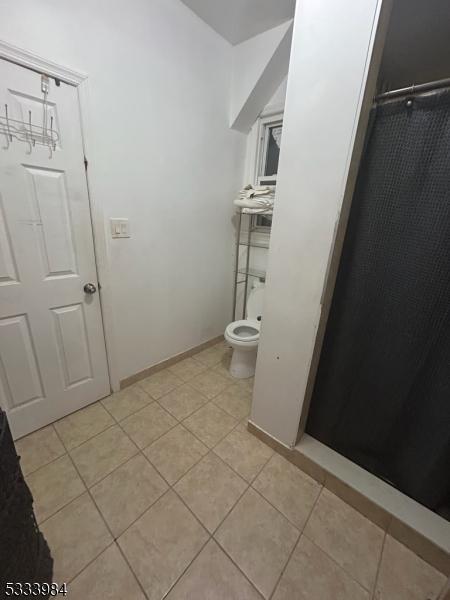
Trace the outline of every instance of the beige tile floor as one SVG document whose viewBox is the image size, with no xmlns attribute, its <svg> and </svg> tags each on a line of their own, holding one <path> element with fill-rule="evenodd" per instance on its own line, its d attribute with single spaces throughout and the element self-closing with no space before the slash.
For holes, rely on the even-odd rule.
<svg viewBox="0 0 450 600">
<path fill-rule="evenodd" d="M 70 600 L 161 600 L 257 600 L 435 600 L 445 583 L 445 577 L 327 490 L 246 431 L 246 422 L 250 409 L 252 381 L 235 382 L 228 374 L 230 351 L 222 342 L 17 442 L 25 475 L 35 499 L 35 512 L 55 558 L 54 581 L 67 582 Z"/>
</svg>

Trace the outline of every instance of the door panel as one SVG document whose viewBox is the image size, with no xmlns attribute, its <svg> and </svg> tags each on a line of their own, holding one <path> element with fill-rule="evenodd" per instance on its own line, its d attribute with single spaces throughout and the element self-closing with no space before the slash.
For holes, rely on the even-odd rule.
<svg viewBox="0 0 450 600">
<path fill-rule="evenodd" d="M 24 165 L 29 181 L 29 191 L 35 219 L 39 227 L 35 228 L 41 253 L 41 260 L 44 267 L 44 277 L 58 277 L 66 275 L 73 275 L 77 273 L 73 240 L 71 216 L 70 217 L 66 177 L 65 172 L 51 169 L 37 168 Z"/>
<path fill-rule="evenodd" d="M 52 309 L 54 320 L 58 350 L 60 360 L 65 378 L 65 389 L 69 387 L 92 378 L 92 367 L 89 348 L 84 310 L 82 303 L 76 305 L 68 306 Z"/>
<path fill-rule="evenodd" d="M 98 287 L 84 162 L 78 101 L 76 88 L 62 83 L 58 86 L 50 79 L 47 105 L 41 90 L 41 75 L 0 59 L 0 116 L 5 117 L 4 106 L 8 105 L 8 119 L 23 120 L 25 132 L 31 115 L 31 123 L 59 131 L 60 139 L 54 150 L 38 141 L 9 139 L 3 117 L 0 127 L 0 405 L 6 408 L 14 437 L 20 437 L 107 395 L 110 391 L 99 297 L 98 293 L 87 296 L 83 290 L 85 283 L 92 282 Z"/>
<path fill-rule="evenodd" d="M 0 320 L 0 352 L 2 359 L 2 367 L 0 371 L 2 382 L 2 389 L 5 395 L 7 407 L 13 409 L 24 405 L 43 396 L 42 384 L 31 336 L 27 315 L 18 315 Z"/>
<path fill-rule="evenodd" d="M 3 206 L 0 196 L 0 285 L 7 285 L 13 283 L 18 283 L 18 279 L 16 266 L 10 238 L 6 223 Z"/>
</svg>

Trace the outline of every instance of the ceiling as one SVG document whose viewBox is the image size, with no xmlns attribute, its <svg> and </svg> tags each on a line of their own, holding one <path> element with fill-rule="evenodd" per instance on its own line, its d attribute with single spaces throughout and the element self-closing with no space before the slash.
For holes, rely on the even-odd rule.
<svg viewBox="0 0 450 600">
<path fill-rule="evenodd" d="M 294 16 L 295 0 L 182 0 L 187 6 L 218 33 L 232 44 L 235 45 L 269 29 L 281 24 Z"/>
</svg>

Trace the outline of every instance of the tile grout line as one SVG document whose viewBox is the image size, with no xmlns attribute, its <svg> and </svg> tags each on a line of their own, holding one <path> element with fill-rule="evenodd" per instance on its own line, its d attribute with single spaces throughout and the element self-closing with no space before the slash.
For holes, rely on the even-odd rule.
<svg viewBox="0 0 450 600">
<path fill-rule="evenodd" d="M 215 447 L 211 448 L 207 446 L 188 429 L 180 422 L 179 422 L 153 441 L 147 446 L 141 449 L 136 444 L 123 428 L 120 426 L 120 422 L 117 422 L 114 426 L 118 426 L 124 434 L 133 444 L 137 450 L 136 454 L 128 458 L 98 480 L 92 483 L 89 487 L 74 462 L 73 458 L 68 450 L 62 455 L 43 466 L 46 466 L 65 456 L 68 457 L 84 487 L 83 492 L 70 500 L 53 513 L 40 522 L 41 524 L 60 512 L 60 511 L 82 495 L 103 481 L 117 470 L 125 465 L 140 454 L 144 457 L 147 462 L 151 465 L 169 487 L 172 488 L 205 457 L 212 453 L 217 458 L 235 473 L 243 482 L 250 487 L 251 483 L 247 482 L 243 477 L 214 452 Z M 148 449 L 151 445 L 159 440 L 176 427 L 181 425 L 190 433 L 207 449 L 207 452 L 203 455 L 184 473 L 172 484 L 171 484 L 145 454 L 144 451 Z M 131 523 L 124 531 L 137 521 L 163 494 L 146 508 L 144 512 Z M 90 441 L 105 431 L 105 429 L 97 434 L 92 438 L 89 438 L 86 442 Z M 236 426 L 225 435 L 226 438 L 240 423 L 239 421 Z M 221 438 L 216 445 L 217 445 L 225 438 Z M 62 444 L 63 443 L 61 438 L 59 438 Z M 77 448 L 84 444 L 84 443 L 76 447 Z M 265 464 L 261 469 L 264 468 Z"/>
<path fill-rule="evenodd" d="M 350 573 L 346 568 L 341 565 L 325 550 L 320 546 L 318 544 L 315 540 L 311 539 L 306 533 L 301 534 L 312 544 L 325 555 L 332 562 L 333 562 L 338 569 L 344 573 L 365 592 L 368 594 L 368 599 L 370 599 L 372 592 L 367 588 Z"/>
<path fill-rule="evenodd" d="M 207 398 L 205 403 L 182 420 L 179 420 L 173 415 L 177 422 L 176 426 L 180 425 L 205 447 L 208 451 L 186 471 L 172 484 L 169 483 L 147 456 L 143 452 L 159 439 L 165 435 L 165 433 L 144 448 L 139 450 L 152 466 L 161 476 L 168 485 L 169 489 L 165 493 L 171 490 L 208 535 L 208 538 L 186 567 L 166 593 L 165 596 L 173 589 L 191 566 L 209 542 L 212 540 L 221 548 L 223 552 L 255 590 L 260 594 L 258 590 L 228 554 L 220 545 L 214 537 L 214 534 L 222 524 L 245 493 L 250 488 L 250 484 L 240 475 L 233 470 L 233 472 L 244 482 L 246 487 L 233 505 L 228 511 L 212 533 L 208 530 L 204 524 L 180 495 L 175 488 L 178 482 L 182 479 L 192 470 L 205 458 L 210 454 L 214 454 L 224 465 L 231 469 L 230 465 L 228 465 L 212 450 L 242 422 L 236 418 L 237 424 L 228 432 L 211 448 L 182 422 L 208 404 L 213 403 L 213 398 L 215 398 L 229 387 L 228 386 L 210 399 Z M 190 387 L 205 398 L 200 391 L 191 386 Z M 204 372 L 211 370 L 213 368 L 207 367 Z M 219 407 L 215 405 L 218 409 L 223 410 Z M 152 504 L 145 512 L 151 508 Z M 226 411 L 222 411 L 227 415 Z M 141 517 L 138 517 L 135 522 Z"/>
<path fill-rule="evenodd" d="M 100 404 L 101 406 L 108 414 L 112 418 L 114 422 L 84 440 L 72 448 L 68 449 L 63 441 L 61 435 L 57 430 L 55 424 L 66 418 L 66 416 L 37 430 L 38 432 L 46 427 L 51 427 L 58 438 L 64 449 L 64 452 L 58 456 L 43 464 L 24 475 L 25 478 L 38 471 L 44 467 L 54 462 L 59 458 L 70 453 L 70 452 L 96 437 L 100 434 L 116 425 L 119 425 L 121 421 L 123 421 L 129 417 L 139 412 L 154 402 L 157 402 L 159 406 L 167 412 L 180 423 L 182 422 L 162 405 L 160 404 L 159 400 L 172 392 L 176 389 L 179 389 L 182 385 L 190 383 L 189 381 L 202 373 L 199 373 L 188 380 L 183 380 L 181 384 L 176 386 L 172 389 L 161 396 L 160 398 L 156 399 L 144 389 L 139 386 L 138 387 L 149 397 L 150 401 L 146 406 L 142 407 L 126 416 L 122 419 L 118 420 L 104 404 L 103 401 L 114 396 L 114 395 L 124 391 L 126 388 L 103 398 L 99 399 L 94 402 L 71 413 L 67 417 L 82 411 L 96 404 Z M 183 420 L 187 418 L 192 414 L 213 400 L 230 386 L 229 385 L 211 399 L 208 399 L 203 393 L 191 386 L 188 386 L 193 390 L 201 395 L 205 399 L 205 403 L 200 407 L 185 417 Z M 205 367 L 204 371 L 214 370 L 220 362 L 210 367 L 205 366 L 204 364 L 197 361 Z M 220 409 L 230 416 L 236 419 L 235 415 L 230 415 L 227 411 L 216 405 Z M 34 432 L 20 439 L 26 439 L 26 438 L 36 432 Z M 165 367 L 170 371 L 171 367 Z M 180 380 L 183 379 L 177 375 Z M 138 382 L 132 385 L 138 385 Z M 125 432 L 121 426 L 121 430 Z M 231 385 L 233 385 L 232 381 Z"/>
<path fill-rule="evenodd" d="M 374 591 L 369 589 L 359 581 L 357 580 L 355 576 L 351 573 L 343 566 L 338 563 L 335 558 L 328 553 L 328 551 L 323 548 L 314 540 L 303 531 L 302 535 L 312 543 L 316 547 L 322 552 L 341 570 L 352 580 L 360 586 L 364 590 L 368 593 L 370 598 L 373 592 Z M 383 530 L 383 540 L 381 545 L 381 549 L 380 556 L 377 563 L 377 575 L 380 564 L 382 553 L 384 546 L 385 539 L 387 532 Z M 323 485 L 322 484 L 321 490 L 315 503 L 314 508 L 320 497 L 325 490 L 328 492 L 334 494 Z M 304 529 L 305 531 L 307 523 L 312 515 L 312 510 L 305 525 Z M 352 506 L 343 500 L 344 503 L 351 508 L 356 511 Z M 376 580 L 374 584 L 374 590 L 375 588 Z"/>
<path fill-rule="evenodd" d="M 139 587 L 143 591 L 144 597 L 148 599 L 148 597 L 134 571 L 126 558 L 123 554 L 120 547 L 103 514 L 90 491 L 89 487 L 86 484 L 86 490 L 93 504 L 100 516 L 104 524 L 112 539 L 112 543 L 102 550 L 91 562 L 84 566 L 82 570 L 75 575 L 70 581 L 71 582 L 77 577 L 91 564 L 109 547 L 113 544 L 115 544 L 119 550 L 126 562 L 129 568 Z M 85 483 L 73 460 L 73 458 L 68 454 L 71 461 L 81 480 Z M 60 437 L 60 441 L 64 444 L 63 440 Z"/>
<path fill-rule="evenodd" d="M 229 464 L 216 453 L 217 446 L 243 423 L 244 418 L 237 418 L 229 413 L 215 402 L 220 395 L 234 385 L 240 385 L 232 382 L 210 399 L 205 397 L 200 391 L 189 385 L 190 380 L 183 380 L 180 384 L 156 400 L 145 390 L 141 389 L 150 399 L 150 403 L 127 416 L 122 421 L 142 410 L 154 402 L 175 420 L 176 424 L 143 448 L 138 447 L 131 437 L 123 428 L 120 421 L 113 416 L 101 399 L 96 402 L 101 404 L 103 408 L 113 419 L 113 423 L 68 451 L 53 422 L 51 425 L 66 452 L 27 474 L 26 478 L 67 455 L 85 487 L 82 493 L 74 498 L 40 523 L 41 525 L 87 492 L 93 502 L 113 540 L 75 576 L 70 580 L 72 581 L 77 577 L 108 549 L 115 544 L 143 592 L 145 597 L 148 598 L 139 581 L 131 565 L 126 558 L 117 540 L 159 500 L 171 489 L 196 520 L 207 533 L 208 537 L 205 543 L 193 558 L 164 595 L 167 595 L 184 575 L 208 543 L 213 540 L 260 596 L 259 591 L 214 536 L 244 495 L 251 488 L 288 521 L 293 526 L 297 528 L 291 521 L 253 486 L 258 477 L 273 457 L 273 454 L 263 465 L 253 479 L 249 482 Z M 137 449 L 136 453 L 99 480 L 92 484 L 91 488 L 96 485 L 137 456 L 141 453 L 147 462 L 151 465 L 168 486 L 167 490 L 153 502 L 116 538 L 112 533 L 100 509 L 92 496 L 90 489 L 85 483 L 72 459 L 71 452 L 111 428 L 116 424 Z M 179 495 L 174 488 L 195 466 L 211 453 L 220 460 L 240 478 L 245 482 L 246 488 L 228 511 L 214 531 L 210 533 L 200 520 Z M 174 429 L 179 424 L 195 437 L 201 444 L 207 448 L 207 452 L 202 456 L 184 473 L 171 485 L 146 455 L 144 451 Z M 237 421 L 233 428 L 217 441 L 214 446 L 209 447 L 193 432 L 183 422 L 208 404 L 211 404 Z M 361 588 L 370 594 L 370 599 L 374 600 L 387 534 L 385 529 L 381 546 L 374 583 L 371 591 L 354 578 L 347 570 L 338 563 L 322 548 L 313 540 L 303 533 L 307 525 L 325 486 L 320 485 L 320 490 L 290 554 L 281 572 L 269 597 L 272 598 L 303 535 L 332 561 L 342 571 Z M 160 403 L 161 399 L 183 386 L 187 385 L 205 399 L 205 403 L 181 420 L 171 413 Z M 199 375 L 215 371 L 219 363 L 210 367 L 206 367 Z"/>
<path fill-rule="evenodd" d="M 175 485 L 192 469 L 204 458 L 214 451 L 207 446 L 192 432 L 191 432 L 193 436 L 205 446 L 208 448 L 208 452 L 203 456 L 193 465 L 172 485 L 161 475 L 169 486 L 169 488 L 165 493 L 172 491 L 208 535 L 208 538 L 196 554 L 192 558 L 164 595 L 165 598 L 174 588 L 191 566 L 209 542 L 213 541 L 220 546 L 213 536 L 215 531 L 220 527 L 223 522 L 228 516 L 234 507 L 246 491 L 249 489 L 250 485 L 240 476 L 239 477 L 243 480 L 247 487 L 239 497 L 236 502 L 230 509 L 216 528 L 212 534 L 210 532 L 186 503 L 182 497 L 178 493 L 175 489 Z M 259 595 L 259 592 L 253 584 L 229 556 L 225 551 L 224 553 L 238 569 L 249 583 L 257 592 Z M 159 472 L 156 467 L 151 462 L 149 458 L 144 454 L 142 448 L 141 452 L 151 465 Z M 181 425 L 190 432 L 182 423 L 181 421 L 178 421 L 177 425 Z M 223 460 L 218 456 L 214 454 L 219 460 Z M 239 425 L 240 421 L 239 420 L 235 427 Z M 147 509 L 148 511 L 154 503 Z M 161 499 L 164 494 L 160 497 Z M 207 401 L 211 402 L 212 400 Z"/>
<path fill-rule="evenodd" d="M 247 492 L 251 486 L 246 482 L 246 487 L 213 531 L 211 534 L 208 529 L 207 531 L 211 540 L 215 542 L 223 552 L 225 555 L 232 563 L 244 577 L 257 592 L 262 598 L 263 595 L 257 588 L 255 584 L 251 581 L 247 575 L 242 569 L 235 561 L 225 548 L 221 544 L 215 536 L 218 531 L 225 521 L 242 498 Z M 190 511 L 200 523 L 199 519 L 187 505 L 181 496 L 179 496 L 176 490 L 173 490 Z M 201 525 L 206 529 L 205 525 Z"/>
<path fill-rule="evenodd" d="M 272 456 L 269 457 L 259 469 L 255 476 L 249 481 L 242 475 L 231 465 L 224 460 L 220 455 L 215 452 L 215 450 L 219 444 L 227 438 L 230 434 L 236 430 L 237 426 L 232 430 L 223 438 L 217 443 L 211 451 L 217 457 L 237 475 L 240 477 L 253 489 L 253 484 L 259 476 L 264 468 L 270 461 L 272 458 Z"/>
<path fill-rule="evenodd" d="M 65 449 L 68 454 L 72 451 L 77 449 L 82 446 L 86 443 L 92 440 L 99 435 L 107 431 L 116 425 L 116 424 L 115 420 L 113 423 L 102 429 L 75 446 L 70 448 L 70 449 L 64 444 Z M 63 443 L 62 439 L 55 426 L 55 430 L 62 443 Z M 97 402 L 89 406 L 91 406 L 101 401 L 95 401 Z M 113 417 L 110 414 L 111 418 Z"/>
<path fill-rule="evenodd" d="M 167 397 L 171 393 L 181 388 L 176 388 L 167 394 L 166 394 L 156 401 L 162 409 L 163 409 L 167 412 L 180 423 L 184 420 L 188 418 L 203 407 L 211 401 L 201 392 L 190 386 L 189 386 L 191 390 L 200 395 L 204 400 L 203 404 L 195 409 L 190 413 L 181 419 L 172 413 L 162 404 L 158 401 Z M 183 385 L 188 385 L 187 383 Z M 179 386 L 182 387 L 184 386 Z"/>
<path fill-rule="evenodd" d="M 264 598 L 263 593 L 259 591 L 255 584 L 250 580 L 248 576 L 239 565 L 222 545 L 219 540 L 215 537 L 217 532 L 246 493 L 251 489 L 254 491 L 265 501 L 279 514 L 291 524 L 299 533 L 298 539 L 294 545 L 294 550 L 301 536 L 301 533 L 297 527 L 291 523 L 291 521 L 276 507 L 269 501 L 257 490 L 233 469 L 234 472 L 246 483 L 246 487 L 231 508 L 227 512 L 226 514 L 214 530 L 211 537 L 214 541 L 245 578 L 262 598 Z M 272 458 L 271 456 L 263 466 L 258 473 L 257 477 Z M 230 467 L 220 456 L 216 455 L 225 465 Z M 290 558 L 290 555 L 287 560 L 286 565 Z M 209 452 L 213 452 L 212 448 Z M 275 588 L 278 583 L 278 579 L 277 581 Z"/>
<path fill-rule="evenodd" d="M 202 528 L 208 536 L 205 542 L 199 550 L 189 562 L 181 574 L 177 578 L 165 594 L 165 596 L 169 593 L 178 582 L 194 561 L 202 551 L 206 545 L 213 537 L 209 531 L 174 488 L 177 483 L 204 458 L 209 454 L 212 450 L 202 442 L 191 431 L 190 433 L 208 449 L 208 452 L 204 455 L 181 476 L 173 485 L 168 482 L 146 455 L 144 451 L 176 427 L 180 425 L 189 431 L 181 422 L 177 420 L 177 424 L 168 430 L 144 448 L 139 448 L 139 452 L 161 477 L 168 486 L 168 488 L 163 494 L 147 507 L 145 511 L 141 514 L 131 523 L 127 527 L 118 537 L 120 537 L 154 506 L 154 504 L 170 491 L 172 491 Z M 126 558 L 119 543 L 115 540 L 120 550 L 131 570 L 135 578 L 139 580 L 131 565 Z M 126 431 L 120 426 L 120 422 L 117 422 L 126 436 L 129 437 Z M 148 597 L 145 593 L 147 599 Z"/>
<path fill-rule="evenodd" d="M 249 583 L 256 592 L 261 599 L 265 598 L 263 593 L 257 588 L 255 583 L 252 582 L 248 576 L 234 559 L 221 544 L 219 540 L 212 536 L 213 541 L 218 545 L 220 549 L 238 570 Z"/>
<path fill-rule="evenodd" d="M 113 426 L 117 426 L 133 445 L 136 450 L 135 454 L 134 454 L 121 462 L 113 468 L 113 469 L 97 480 L 96 480 L 90 484 L 87 483 L 84 478 L 79 471 L 71 454 L 71 451 L 68 451 L 68 455 L 69 455 L 76 468 L 77 472 L 82 480 L 85 484 L 88 490 L 93 487 L 105 479 L 114 472 L 128 462 L 137 455 L 140 451 L 140 449 L 137 445 L 123 430 L 117 423 Z M 94 438 L 92 438 L 86 442 L 91 442 Z M 97 435 L 103 434 L 105 432 L 102 432 Z M 82 446 L 78 446 L 78 448 Z"/>
<path fill-rule="evenodd" d="M 380 572 L 383 554 L 384 552 L 387 535 L 388 535 L 387 530 L 385 530 L 384 533 L 379 559 L 377 567 L 376 574 L 374 580 L 373 589 L 370 598 L 372 599 L 370 600 L 375 600 L 375 595 L 376 593 L 378 580 Z"/>
<path fill-rule="evenodd" d="M 194 562 L 204 549 L 209 542 L 211 541 L 212 537 L 209 533 L 204 526 L 203 527 L 208 534 L 208 537 L 204 543 L 199 550 L 189 562 L 180 574 L 175 580 L 164 594 L 162 599 L 166 597 L 173 589 L 178 583 Z"/>
<path fill-rule="evenodd" d="M 182 503 L 206 532 L 208 535 L 208 539 L 200 551 L 196 554 L 170 589 L 174 587 L 192 564 L 209 541 L 213 540 L 221 549 L 228 558 L 256 591 L 260 596 L 261 594 L 254 584 L 249 580 L 247 576 L 235 562 L 232 558 L 219 543 L 214 536 L 217 531 L 243 496 L 248 490 L 252 486 L 229 465 L 215 453 L 213 451 L 216 446 L 226 437 L 239 426 L 242 420 L 237 420 L 236 425 L 219 440 L 212 449 L 208 446 L 189 429 L 180 420 L 178 423 L 193 435 L 196 439 L 198 441 L 208 449 L 208 452 L 204 455 L 181 476 L 177 480 L 172 486 L 165 478 L 161 475 L 166 482 Z M 211 533 L 200 520 L 199 518 L 187 504 L 174 487 L 182 479 L 202 461 L 208 454 L 212 454 L 222 462 L 229 468 L 245 483 L 246 487 L 216 527 Z M 208 403 L 212 403 L 214 399 L 210 399 L 201 407 L 190 414 L 187 418 L 202 408 Z M 155 465 L 153 465 L 148 457 L 144 454 L 146 458 L 155 469 L 159 472 Z M 213 397 L 217 397 L 220 393 Z M 142 454 L 144 449 L 141 449 Z M 151 444 L 145 448 L 148 448 Z"/>
<path fill-rule="evenodd" d="M 142 589 L 140 582 L 130 563 L 124 554 L 120 545 L 117 540 L 147 512 L 152 508 L 154 504 L 164 496 L 169 490 L 173 491 L 187 509 L 208 535 L 208 539 L 199 551 L 192 559 L 172 587 L 177 583 L 184 573 L 191 565 L 206 545 L 212 538 L 257 592 L 261 594 L 253 583 L 220 543 L 214 536 L 218 530 L 244 495 L 251 488 L 275 510 L 298 530 L 298 528 L 289 521 L 286 516 L 238 473 L 210 448 L 208 448 L 208 452 L 204 455 L 193 465 L 172 485 L 163 476 L 151 462 L 141 449 L 138 448 L 138 452 L 105 476 L 100 480 L 92 485 L 91 488 L 98 484 L 120 467 L 127 463 L 140 454 L 142 454 L 149 464 L 157 471 L 168 486 L 167 490 L 157 498 L 121 532 L 119 536 L 115 537 L 100 509 L 91 493 L 90 489 L 85 483 L 75 464 L 73 465 L 86 489 L 78 496 L 59 509 L 48 518 L 50 518 L 65 508 L 71 503 L 82 495 L 87 492 L 89 495 L 112 537 L 112 542 L 98 555 L 86 564 L 81 571 L 74 576 L 70 581 L 72 581 L 77 577 L 101 555 L 106 549 L 115 544 L 123 556 L 133 575 L 138 581 L 139 585 Z M 223 464 L 229 468 L 245 483 L 246 487 L 213 531 L 212 533 L 209 531 L 174 488 L 176 484 L 204 458 L 209 454 L 214 454 Z M 273 454 L 259 470 L 253 481 L 257 478 L 260 473 L 272 458 Z M 67 454 L 73 464 L 73 460 L 68 452 Z M 242 422 L 240 420 L 233 430 Z"/>
<path fill-rule="evenodd" d="M 253 484 L 250 484 L 251 489 L 255 492 L 273 508 L 279 514 L 293 527 L 298 531 L 300 531 L 299 527 L 295 524 L 278 508 L 268 499 L 257 489 L 253 487 Z"/>
<path fill-rule="evenodd" d="M 321 486 L 318 494 L 301 529 L 299 529 L 299 535 L 294 545 L 284 566 L 279 576 L 269 597 L 269 600 L 273 600 L 272 599 L 279 584 L 296 549 L 299 543 L 308 522 L 315 508 L 322 491 L 323 486 Z"/>
<path fill-rule="evenodd" d="M 143 586 L 140 581 L 131 564 L 121 547 L 117 540 L 113 540 L 117 548 L 125 563 L 128 567 L 131 573 L 138 585 L 138 586 L 141 590 L 145 598 L 148 600 L 149 598 Z"/>
<path fill-rule="evenodd" d="M 64 452 L 58 456 L 52 459 L 46 463 L 27 473 L 28 474 L 23 474 L 24 478 L 27 478 L 43 469 L 45 467 L 51 464 L 52 464 L 63 457 L 68 455 L 68 452 L 67 452 L 64 447 Z M 19 454 L 19 455 L 21 459 L 21 455 Z"/>
<path fill-rule="evenodd" d="M 131 437 L 122 426 L 122 422 L 128 418 L 139 413 L 141 411 L 147 408 L 151 403 L 156 402 L 161 409 L 178 422 L 173 426 L 169 429 L 153 440 L 147 445 L 142 448 L 138 447 L 141 451 L 145 450 L 171 430 L 175 428 L 178 424 L 182 424 L 194 437 L 209 449 L 212 449 L 184 424 L 185 421 L 208 404 L 213 403 L 214 406 L 223 412 L 228 416 L 232 416 L 212 402 L 214 397 L 215 398 L 227 388 L 223 390 L 210 399 L 206 398 L 202 392 L 200 392 L 194 388 L 191 388 L 205 398 L 205 403 L 203 404 L 181 420 L 176 417 L 148 393 L 144 390 L 143 390 L 151 399 L 153 401 L 146 406 L 134 412 L 120 420 L 120 421 L 115 418 L 105 406 L 104 408 L 122 430 L 131 440 L 137 446 Z M 238 421 L 234 427 L 219 440 L 220 441 L 230 433 L 234 428 L 238 426 L 241 421 L 233 417 L 231 417 Z M 161 399 L 182 386 L 177 386 L 159 398 Z"/>
<path fill-rule="evenodd" d="M 182 479 L 197 465 L 207 456 L 212 453 L 217 458 L 237 476 L 245 483 L 247 487 L 232 506 L 211 535 L 213 536 L 214 534 L 242 497 L 250 486 L 255 491 L 282 516 L 286 519 L 297 529 L 298 529 L 282 512 L 253 487 L 254 482 L 264 468 L 273 457 L 274 453 L 272 455 L 259 470 L 257 474 L 251 482 L 249 482 L 245 479 L 230 465 L 214 452 L 214 450 L 225 438 L 241 424 L 242 420 L 238 420 L 235 426 L 222 437 L 219 440 L 212 448 L 207 445 L 183 424 L 183 421 L 178 421 L 177 424 L 172 427 L 149 444 L 143 448 L 139 448 L 129 435 L 121 426 L 121 421 L 116 423 L 120 428 L 126 437 L 128 437 L 138 450 L 137 453 L 116 467 L 110 472 L 89 487 L 93 487 L 105 479 L 133 458 L 135 458 L 140 452 L 144 457 L 163 479 L 167 484 L 172 489 L 188 508 L 203 527 L 206 527 L 204 525 L 186 504 L 184 500 L 180 497 L 178 493 L 174 488 L 177 483 Z M 148 449 L 151 445 L 159 440 L 179 425 L 183 427 L 197 439 L 202 445 L 206 447 L 208 451 L 181 476 L 177 480 L 173 485 L 168 482 L 163 475 L 145 454 L 144 451 Z M 121 535 L 143 515 L 148 511 L 158 499 L 148 506 L 144 512 L 131 523 L 128 526 Z M 88 491 L 90 489 L 87 485 L 84 480 L 76 469 L 83 483 Z M 193 414 L 203 407 L 201 407 L 190 414 Z M 100 432 L 96 435 L 99 435 L 104 432 Z M 208 403 L 213 402 L 210 399 Z M 69 457 L 73 460 L 71 456 Z"/>
<path fill-rule="evenodd" d="M 60 508 L 41 523 L 43 523 L 50 519 L 72 503 L 86 493 L 88 494 L 95 507 L 112 538 L 112 542 L 82 568 L 78 573 L 71 578 L 70 583 L 96 560 L 102 554 L 113 545 L 116 545 L 137 582 L 145 597 L 148 598 L 137 576 L 128 560 L 124 554 L 117 540 L 122 535 L 151 508 L 160 499 L 171 489 L 208 535 L 208 539 L 199 551 L 192 559 L 171 587 L 166 594 L 172 589 L 194 561 L 210 540 L 214 540 L 224 552 L 225 554 L 239 570 L 254 589 L 260 594 L 258 590 L 245 574 L 228 554 L 220 545 L 214 537 L 214 535 L 229 515 L 236 505 L 252 485 L 248 482 L 219 456 L 213 450 L 218 444 L 241 424 L 244 419 L 237 419 L 215 404 L 212 400 L 234 384 L 232 382 L 210 399 L 207 398 L 199 391 L 193 388 L 197 393 L 206 398 L 206 403 L 190 414 L 193 414 L 211 402 L 220 410 L 237 421 L 233 428 L 220 438 L 212 448 L 209 447 L 192 432 L 179 420 L 162 406 L 145 390 L 143 390 L 149 397 L 151 401 L 147 406 L 156 401 L 160 407 L 177 421 L 175 425 L 161 435 L 144 448 L 140 448 L 123 428 L 121 424 L 103 404 L 102 398 L 95 402 L 100 403 L 105 411 L 110 415 L 114 422 L 110 425 L 68 451 L 67 447 L 53 423 L 50 424 L 53 428 L 65 451 L 65 453 L 34 471 L 33 472 L 67 455 L 85 488 L 82 493 Z M 131 523 L 127 527 L 117 538 L 114 535 L 93 496 L 90 489 L 105 479 L 115 471 L 140 454 L 144 455 L 143 456 L 162 478 L 168 486 L 167 490 L 146 508 L 146 510 L 141 514 Z M 236 474 L 245 484 L 245 488 L 242 493 L 211 534 L 205 526 L 180 496 L 174 488 L 179 481 L 204 458 L 211 453 Z M 79 447 L 110 429 L 116 425 L 133 444 L 137 450 L 136 454 L 126 460 L 116 467 L 106 475 L 88 487 L 77 467 L 70 453 L 71 451 Z M 208 449 L 207 453 L 204 455 L 193 465 L 172 485 L 163 476 L 144 453 L 150 446 L 172 430 L 179 425 L 180 425 L 188 431 L 204 446 Z M 270 457 L 258 472 L 254 479 L 256 478 L 270 459 Z M 216 365 L 205 368 L 205 371 L 212 371 Z M 125 417 L 122 421 L 132 415 L 144 409 L 140 409 Z M 166 395 L 177 389 L 186 382 L 169 391 Z M 192 415 L 188 415 L 184 420 Z"/>
<path fill-rule="evenodd" d="M 116 424 L 123 420 L 127 419 L 127 418 L 132 416 L 144 409 L 148 407 L 156 401 L 148 394 L 148 393 L 143 390 L 140 390 L 148 396 L 149 400 L 149 401 L 146 405 L 141 407 L 136 410 L 134 410 L 130 413 L 121 419 L 119 419 L 113 415 L 110 409 L 104 404 L 103 405 L 103 400 L 99 401 L 101 402 L 103 407 L 108 414 L 112 417 Z M 106 398 L 113 398 L 114 394 L 111 394 L 111 395 Z M 128 388 L 124 388 L 128 390 L 130 389 Z M 122 389 L 121 392 L 123 391 Z"/>
</svg>

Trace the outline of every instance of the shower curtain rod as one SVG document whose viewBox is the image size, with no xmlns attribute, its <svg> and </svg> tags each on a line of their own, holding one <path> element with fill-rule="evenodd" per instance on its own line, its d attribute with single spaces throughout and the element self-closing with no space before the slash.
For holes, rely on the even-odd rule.
<svg viewBox="0 0 450 600">
<path fill-rule="evenodd" d="M 376 101 L 398 97 L 415 93 L 419 93 L 433 90 L 446 87 L 450 87 L 450 78 L 414 85 L 407 87 L 385 92 L 375 96 L 374 100 Z"/>
</svg>

